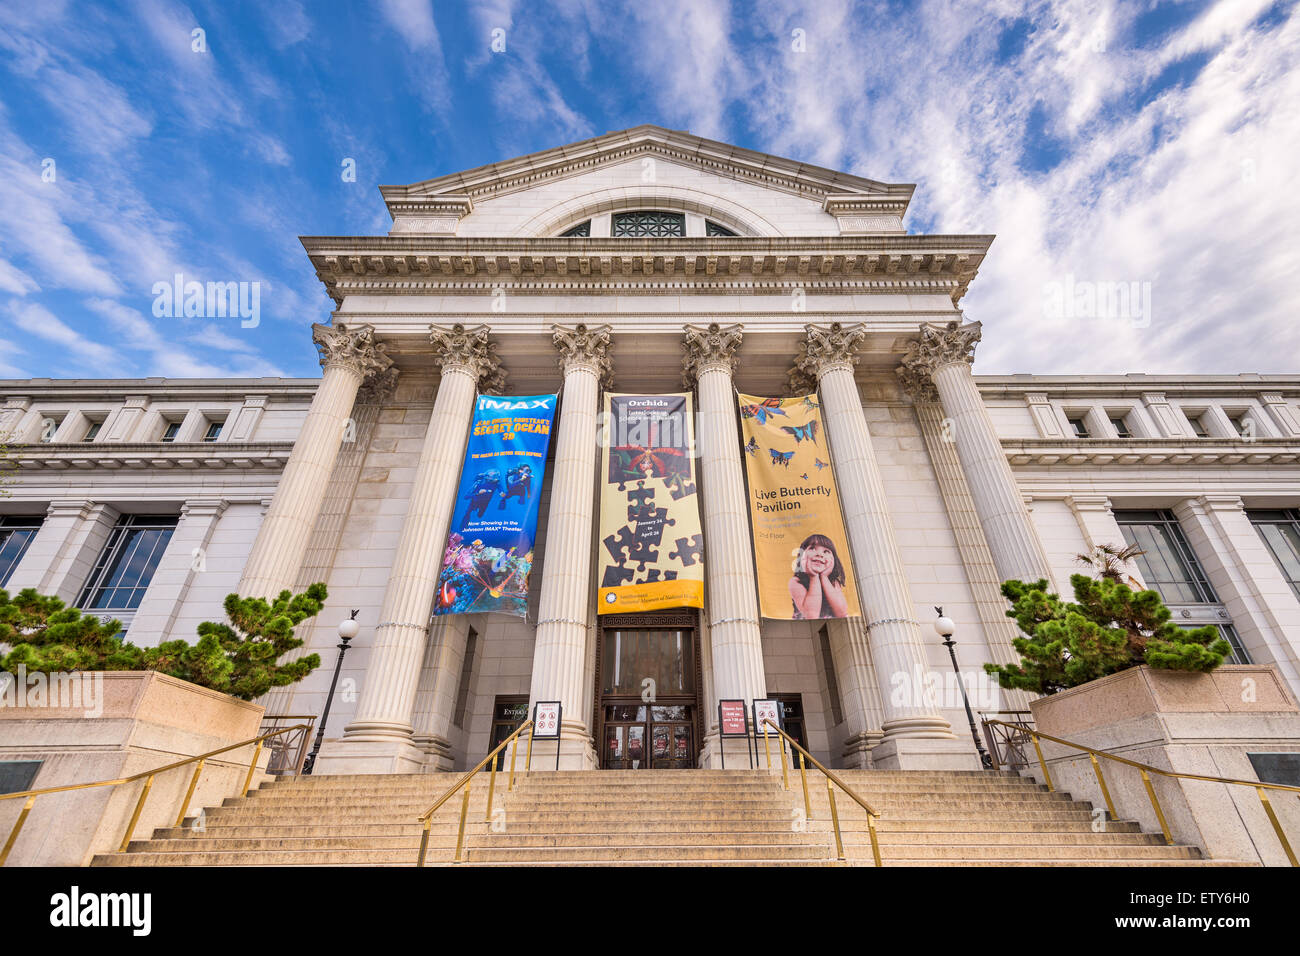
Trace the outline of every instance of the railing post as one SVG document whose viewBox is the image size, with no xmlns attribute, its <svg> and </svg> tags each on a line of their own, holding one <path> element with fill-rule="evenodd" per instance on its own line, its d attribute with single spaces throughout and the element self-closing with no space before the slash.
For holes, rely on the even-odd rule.
<svg viewBox="0 0 1300 956">
<path fill-rule="evenodd" d="M 868 827 L 874 862 L 876 867 L 881 867 L 882 863 L 881 856 L 875 824 L 875 815 L 868 812 Z"/>
<path fill-rule="evenodd" d="M 1107 806 L 1109 817 L 1112 821 L 1117 821 L 1118 817 L 1110 794 L 1099 763 L 1094 752 L 1089 751 L 1089 756 Z"/>
<path fill-rule="evenodd" d="M 779 748 L 781 756 L 783 780 L 783 788 L 788 792 L 790 788 L 789 781 L 785 742 L 782 740 Z"/>
<path fill-rule="evenodd" d="M 1037 734 L 1030 733 L 1031 735 L 1037 755 L 1045 780 L 1049 792 L 1054 792 L 1055 790 L 1051 777 L 1044 759 Z"/>
<path fill-rule="evenodd" d="M 766 719 L 763 725 L 763 729 L 767 769 L 770 773 L 772 767 L 770 749 L 770 742 Z"/>
<path fill-rule="evenodd" d="M 188 788 L 175 823 L 175 827 L 180 828 L 183 824 L 185 815 L 196 788 L 201 773 L 204 766 L 205 760 L 201 757 L 197 763 Z"/>
<path fill-rule="evenodd" d="M 986 740 L 989 745 L 989 751 L 993 764 L 993 769 L 1000 772 L 1002 768 L 997 745 L 997 731 L 988 719 L 983 719 L 982 724 L 984 728 Z"/>
<path fill-rule="evenodd" d="M 806 761 L 802 752 L 799 753 L 800 763 L 800 772 L 807 820 L 813 820 L 811 809 L 808 787 L 806 776 Z"/>
<path fill-rule="evenodd" d="M 513 787 L 519 735 L 516 733 L 512 744 L 511 755 L 510 770 L 508 782 L 508 792 L 513 792 Z"/>
<path fill-rule="evenodd" d="M 150 774 L 146 779 L 139 799 L 137 803 L 120 846 L 118 852 L 126 852 L 131 838 L 154 780 L 154 775 Z"/>
<path fill-rule="evenodd" d="M 485 814 L 484 822 L 490 822 L 495 786 L 495 780 L 498 755 L 494 755 L 491 760 L 490 781 Z"/>
<path fill-rule="evenodd" d="M 1268 817 L 1290 863 L 1294 867 L 1300 866 L 1296 854 L 1292 848 L 1280 824 L 1264 787 L 1257 787 L 1256 789 Z"/>
<path fill-rule="evenodd" d="M 1165 817 L 1153 787 L 1150 777 L 1145 769 L 1141 769 L 1140 772 L 1149 797 L 1158 819 L 1167 844 L 1172 846 L 1174 842 Z"/>
<path fill-rule="evenodd" d="M 418 858 L 417 863 L 417 868 L 423 868 L 425 865 L 426 852 L 430 836 L 432 818 L 431 815 L 424 819 Z"/>
<path fill-rule="evenodd" d="M 840 861 L 846 861 L 842 840 L 836 805 L 834 788 L 831 780 L 828 776 L 826 779 L 828 796 L 836 844 L 837 856 Z"/>
<path fill-rule="evenodd" d="M 16 841 L 35 802 L 36 795 L 34 794 L 25 801 L 23 808 L 0 853 L 0 866 L 4 865 Z"/>
<path fill-rule="evenodd" d="M 462 806 L 460 815 L 454 863 L 462 863 L 462 851 L 466 821 L 467 814 L 469 803 L 472 781 L 466 781 L 463 795 Z"/>
<path fill-rule="evenodd" d="M 530 772 L 531 768 L 531 753 L 533 741 L 532 729 L 530 726 L 528 733 L 528 742 L 526 750 L 526 772 Z"/>
<path fill-rule="evenodd" d="M 245 781 L 241 796 L 247 797 L 251 787 L 252 780 L 263 745 L 263 738 L 258 738 L 254 752 Z"/>
</svg>

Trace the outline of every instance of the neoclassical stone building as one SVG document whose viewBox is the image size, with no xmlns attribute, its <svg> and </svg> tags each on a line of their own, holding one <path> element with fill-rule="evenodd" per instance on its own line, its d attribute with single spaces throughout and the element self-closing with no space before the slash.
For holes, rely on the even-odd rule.
<svg viewBox="0 0 1300 956">
<path fill-rule="evenodd" d="M 394 224 L 388 236 L 304 237 L 306 252 L 338 309 L 313 331 L 323 370 L 320 380 L 0 381 L 0 426 L 21 469 L 0 506 L 0 586 L 31 586 L 124 620 L 137 643 L 189 636 L 231 590 L 266 595 L 322 579 L 332 595 L 308 637 L 326 663 L 304 683 L 268 695 L 268 713 L 321 713 L 341 620 L 354 607 L 363 628 L 348 656 L 316 773 L 433 771 L 471 766 L 539 700 L 563 701 L 562 766 L 627 766 L 631 740 L 652 766 L 718 765 L 717 700 L 779 697 L 792 732 L 832 766 L 927 768 L 978 766 L 962 702 L 932 623 L 937 605 L 958 623 L 957 654 L 977 710 L 1021 709 L 1025 701 L 977 682 L 982 662 L 1014 659 L 999 581 L 1043 577 L 1067 594 L 1077 555 L 1099 545 L 1141 545 L 1130 576 L 1160 592 L 1181 623 L 1219 625 L 1241 661 L 1273 664 L 1300 693 L 1300 376 L 973 376 L 980 327 L 958 305 L 989 249 L 991 235 L 910 235 L 902 225 L 913 186 L 875 182 L 648 125 L 408 186 L 382 188 Z M 695 390 L 707 607 L 626 617 L 596 615 L 597 475 L 602 390 L 655 393 Z M 734 394 L 778 395 L 819 391 L 863 613 L 844 622 L 760 620 Z M 497 615 L 431 616 L 475 394 L 532 394 L 559 392 L 526 619 Z M 652 663 L 676 674 L 673 694 L 646 705 L 612 675 Z M 727 763 L 746 761 L 742 742 L 727 741 Z"/>
</svg>

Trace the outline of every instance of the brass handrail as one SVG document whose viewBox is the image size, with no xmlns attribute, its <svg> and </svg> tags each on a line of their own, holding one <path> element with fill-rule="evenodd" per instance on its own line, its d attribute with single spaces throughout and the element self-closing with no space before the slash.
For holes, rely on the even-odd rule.
<svg viewBox="0 0 1300 956">
<path fill-rule="evenodd" d="M 1167 777 L 1252 787 L 1256 790 L 1268 818 L 1292 867 L 1300 866 L 1300 861 L 1287 838 L 1265 791 L 1270 789 L 1300 794 L 1300 787 L 1166 770 L 1089 747 L 1028 728 L 996 720 L 986 720 L 985 723 L 1013 727 L 1032 737 L 1040 766 L 1049 792 L 1056 792 L 1039 743 L 1040 738 L 1087 753 L 1106 803 L 1110 820 L 1118 820 L 1112 798 L 1096 757 L 1101 757 L 1138 769 L 1167 844 L 1172 846 L 1174 842 L 1167 820 L 1154 790 L 1149 774 L 1153 773 Z"/>
<path fill-rule="evenodd" d="M 491 819 L 492 804 L 495 788 L 495 778 L 497 770 L 495 758 L 512 740 L 517 744 L 512 751 L 507 792 L 513 789 L 518 737 L 527 729 L 531 729 L 533 721 L 529 718 L 473 768 L 465 772 L 455 784 L 451 787 L 426 811 L 417 818 L 423 825 L 417 867 L 424 867 L 426 853 L 431 831 L 432 815 L 452 796 L 464 786 L 454 862 L 462 863 L 462 852 L 470 792 L 469 784 L 475 774 L 481 770 L 488 762 L 492 763 L 485 822 Z M 528 739 L 528 757 L 530 757 L 533 738 L 530 732 Z"/>
<path fill-rule="evenodd" d="M 240 794 L 246 797 L 251 786 L 253 774 L 265 740 L 282 734 L 310 728 L 310 724 L 288 727 L 202 754 L 123 778 L 0 794 L 0 801 L 27 797 L 26 802 L 0 853 L 0 866 L 4 865 L 25 823 L 37 797 L 41 795 L 107 786 L 117 786 L 144 779 L 145 782 L 124 836 L 116 852 L 126 851 L 153 784 L 154 776 L 198 761 L 174 825 L 181 826 L 205 764 L 209 758 L 252 744 L 257 744 Z"/>
<path fill-rule="evenodd" d="M 867 812 L 868 827 L 874 862 L 877 867 L 882 865 L 881 856 L 875 822 L 881 814 L 837 776 L 818 761 L 792 738 L 768 718 L 763 718 L 764 741 L 768 770 L 772 769 L 769 739 L 767 731 L 769 726 L 800 753 L 800 766 L 806 818 L 811 820 L 811 810 L 806 775 L 806 768 L 808 761 L 825 775 L 827 782 L 827 790 L 837 851 L 838 860 L 846 861 L 835 799 L 834 784 L 838 786 Z M 781 748 L 781 754 L 784 788 L 789 791 L 789 781 L 785 758 L 785 749 Z"/>
</svg>

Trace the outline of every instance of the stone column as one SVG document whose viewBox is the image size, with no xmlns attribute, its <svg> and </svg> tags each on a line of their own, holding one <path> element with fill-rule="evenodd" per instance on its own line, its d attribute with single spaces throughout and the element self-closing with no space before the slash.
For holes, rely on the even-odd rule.
<svg viewBox="0 0 1300 956">
<path fill-rule="evenodd" d="M 412 716 L 420 669 L 450 523 L 455 504 L 455 493 L 479 383 L 486 391 L 499 388 L 503 378 L 485 325 L 469 330 L 459 324 L 449 328 L 431 327 L 431 340 L 442 374 L 408 504 L 407 511 L 373 638 L 355 715 L 340 740 L 326 742 L 315 767 L 314 773 L 420 772 L 425 756 L 413 740 Z"/>
<path fill-rule="evenodd" d="M 711 324 L 706 327 L 686 326 L 683 384 L 696 384 L 699 402 L 699 429 L 700 471 L 704 499 L 704 535 L 708 597 L 708 634 L 713 672 L 714 700 L 745 699 L 747 710 L 755 698 L 766 698 L 765 674 L 747 500 L 743 478 L 733 376 L 736 351 L 742 340 L 742 326 Z M 707 715 L 702 765 L 721 766 L 716 706 Z M 727 750 L 733 750 L 731 767 L 748 765 L 744 741 L 727 741 Z"/>
<path fill-rule="evenodd" d="M 414 710 L 414 740 L 426 756 L 426 770 L 452 770 L 456 761 L 451 738 L 459 687 L 467 649 L 469 627 L 465 615 L 435 618 L 429 630 L 421 671 L 425 676 L 425 683 L 418 688 Z"/>
<path fill-rule="evenodd" d="M 973 351 L 981 336 L 980 323 L 923 324 L 920 341 L 911 345 L 903 360 L 903 368 L 916 377 L 933 381 L 950 422 L 958 456 L 1000 579 L 1052 580 L 1050 565 L 971 371 Z"/>
<path fill-rule="evenodd" d="M 253 545 L 237 590 L 242 596 L 274 598 L 281 590 L 293 587 L 322 503 L 358 389 L 368 374 L 385 370 L 393 364 L 382 346 L 375 342 L 373 326 L 313 325 L 313 340 L 320 350 L 323 375 L 271 504 Z"/>
<path fill-rule="evenodd" d="M 807 339 L 796 362 L 797 373 L 818 382 L 831 449 L 833 467 L 842 502 L 862 610 L 870 640 L 883 709 L 882 741 L 872 752 L 872 765 L 879 769 L 979 769 L 972 744 L 959 740 L 933 700 L 924 692 L 928 668 L 921 629 L 914 610 L 888 510 L 881 473 L 872 444 L 853 371 L 858 349 L 867 334 L 861 326 L 845 328 L 836 322 L 829 327 L 807 326 Z"/>
<path fill-rule="evenodd" d="M 553 327 L 553 339 L 564 374 L 558 433 L 550 490 L 550 501 L 529 702 L 530 712 L 538 701 L 562 701 L 560 769 L 593 769 L 597 766 L 583 680 L 587 671 L 588 643 L 592 630 L 592 575 L 596 469 L 598 400 L 601 383 L 610 380 L 610 326 Z M 554 768 L 548 745 L 534 748 L 534 769 Z"/>
<path fill-rule="evenodd" d="M 883 734 L 880 728 L 883 717 L 880 697 L 870 645 L 870 637 L 862 617 L 829 621 L 828 635 L 847 732 L 842 751 L 843 766 L 852 769 L 871 769 L 871 751 L 881 742 Z"/>
</svg>

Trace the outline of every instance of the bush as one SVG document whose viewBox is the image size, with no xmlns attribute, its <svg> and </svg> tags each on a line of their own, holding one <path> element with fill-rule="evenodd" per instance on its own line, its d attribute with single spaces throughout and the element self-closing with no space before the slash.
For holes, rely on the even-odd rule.
<svg viewBox="0 0 1300 956">
<path fill-rule="evenodd" d="M 984 664 L 986 672 L 997 676 L 1001 687 L 1048 695 L 1141 664 L 1163 669 L 1202 672 L 1214 670 L 1232 651 L 1213 624 L 1187 631 L 1170 621 L 1171 613 L 1154 590 L 1135 591 L 1119 580 L 1076 574 L 1070 577 L 1076 603 L 1066 603 L 1049 591 L 1045 579 L 1032 583 L 1009 579 L 1000 590 L 1013 604 L 1007 613 L 1027 636 L 1012 641 L 1022 658 L 1020 665 Z"/>
<path fill-rule="evenodd" d="M 199 641 L 194 646 L 183 640 L 168 641 L 154 648 L 140 648 L 122 639 L 121 621 L 100 622 L 96 617 L 68 607 L 57 597 L 40 595 L 33 589 L 25 589 L 11 600 L 8 592 L 0 588 L 0 643 L 13 647 L 9 654 L 0 654 L 0 669 L 16 673 L 20 664 L 29 672 L 88 670 L 153 670 L 246 700 L 256 699 L 272 687 L 288 685 L 304 678 L 321 663 L 315 653 L 281 665 L 278 660 L 284 653 L 302 646 L 303 640 L 294 636 L 294 627 L 319 612 L 327 595 L 325 584 L 317 583 L 298 596 L 284 589 L 274 602 L 231 594 L 223 602 L 230 624 L 204 622 L 198 626 Z"/>
</svg>

